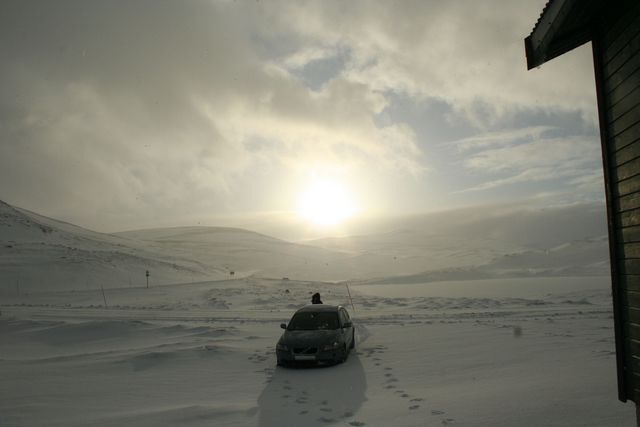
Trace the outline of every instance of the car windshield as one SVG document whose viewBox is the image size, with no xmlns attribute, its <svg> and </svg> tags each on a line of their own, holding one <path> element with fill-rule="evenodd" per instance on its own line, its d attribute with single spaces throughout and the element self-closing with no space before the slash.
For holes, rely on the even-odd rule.
<svg viewBox="0 0 640 427">
<path fill-rule="evenodd" d="M 290 330 L 329 330 L 338 329 L 339 327 L 338 315 L 334 312 L 302 312 L 294 315 L 287 329 Z"/>
</svg>

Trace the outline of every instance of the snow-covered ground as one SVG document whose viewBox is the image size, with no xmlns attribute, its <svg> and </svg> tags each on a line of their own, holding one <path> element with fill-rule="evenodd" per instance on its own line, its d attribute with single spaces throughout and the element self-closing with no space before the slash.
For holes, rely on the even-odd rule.
<svg viewBox="0 0 640 427">
<path fill-rule="evenodd" d="M 393 269 L 398 258 L 423 259 L 441 243 L 420 250 L 418 241 L 400 244 L 394 253 L 391 234 L 354 239 L 325 241 L 320 245 L 292 243 L 237 229 L 172 229 L 104 235 L 2 205 L 0 211 L 0 426 L 140 425 L 247 426 L 635 426 L 633 406 L 617 401 L 613 327 L 609 278 L 606 274 L 606 242 L 596 236 L 528 245 L 524 242 L 493 244 L 485 257 L 475 239 L 466 256 L 459 250 L 458 264 Z M 357 327 L 357 346 L 346 362 L 332 367 L 276 368 L 274 346 L 282 331 L 279 327 L 318 290 L 325 303 L 346 305 Z M 142 272 L 153 264 L 151 287 L 139 280 L 128 282 L 127 275 Z M 344 282 L 330 282 L 326 272 L 336 265 L 338 278 L 349 278 L 352 306 Z M 453 237 L 450 249 L 464 242 Z M 390 275 L 378 274 L 387 264 Z"/>
<path fill-rule="evenodd" d="M 528 298 L 490 296 L 489 282 L 473 284 L 484 296 L 416 296 L 395 298 L 377 295 L 373 285 L 351 287 L 355 309 L 351 308 L 344 285 L 246 278 L 234 280 L 143 288 L 109 289 L 105 294 L 108 308 L 104 307 L 102 294 L 94 290 L 3 296 L 0 341 L 1 354 L 0 425 L 107 425 L 297 426 L 301 425 L 392 426 L 457 425 L 482 426 L 633 426 L 633 408 L 616 400 L 614 344 L 607 278 L 585 280 L 582 290 L 575 280 L 568 292 L 549 292 L 548 279 L 530 279 Z M 281 332 L 278 326 L 316 290 L 323 289 L 325 303 L 346 304 L 357 323 L 357 348 L 345 364 L 327 367 L 275 368 L 274 345 Z M 539 285 L 540 296 L 530 294 Z"/>
</svg>

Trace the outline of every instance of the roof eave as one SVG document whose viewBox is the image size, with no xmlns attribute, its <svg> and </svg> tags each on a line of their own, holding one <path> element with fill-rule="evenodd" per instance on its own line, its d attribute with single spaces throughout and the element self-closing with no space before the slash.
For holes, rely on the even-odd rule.
<svg viewBox="0 0 640 427">
<path fill-rule="evenodd" d="M 527 69 L 532 69 L 589 41 L 592 37 L 590 22 L 584 22 L 568 34 L 563 28 L 570 15 L 577 10 L 592 6 L 592 1 L 587 2 L 574 0 L 552 0 L 547 3 L 542 14 L 531 33 L 525 40 L 525 49 L 527 61 Z"/>
</svg>

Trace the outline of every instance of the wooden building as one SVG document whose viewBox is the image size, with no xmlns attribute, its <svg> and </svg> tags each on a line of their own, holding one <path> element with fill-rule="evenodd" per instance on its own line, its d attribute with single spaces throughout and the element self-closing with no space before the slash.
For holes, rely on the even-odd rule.
<svg viewBox="0 0 640 427">
<path fill-rule="evenodd" d="M 546 5 L 530 36 L 524 40 L 528 69 L 537 67 L 558 56 L 587 42 L 592 42 L 605 183 L 609 234 L 619 399 L 635 401 L 637 409 L 640 402 L 640 0 L 551 0 Z"/>
</svg>

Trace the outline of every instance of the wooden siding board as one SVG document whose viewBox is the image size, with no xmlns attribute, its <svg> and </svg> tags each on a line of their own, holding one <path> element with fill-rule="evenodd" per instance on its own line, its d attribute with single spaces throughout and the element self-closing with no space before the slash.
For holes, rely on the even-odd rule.
<svg viewBox="0 0 640 427">
<path fill-rule="evenodd" d="M 629 345 L 629 349 L 631 350 L 631 354 L 632 356 L 640 354 L 640 341 L 638 340 L 629 339 L 628 341 Z"/>
<path fill-rule="evenodd" d="M 627 227 L 636 226 L 640 225 L 640 209 L 635 209 L 633 210 L 627 211 L 619 214 L 619 223 L 622 228 Z"/>
<path fill-rule="evenodd" d="M 619 284 L 622 290 L 627 291 L 631 291 L 640 292 L 640 275 L 622 275 L 620 277 Z M 640 324 L 640 321 L 636 322 L 636 323 Z M 639 315 L 640 317 L 640 312 Z"/>
<path fill-rule="evenodd" d="M 632 339 L 640 341 L 640 324 L 628 323 L 625 328 L 626 336 L 627 336 Z M 640 369 L 635 368 L 634 372 L 640 373 Z M 640 364 L 638 364 L 637 367 L 640 367 Z M 639 363 L 640 362 L 640 358 L 638 358 Z"/>
<path fill-rule="evenodd" d="M 629 322 L 636 323 L 640 323 L 640 309 L 636 308 L 628 307 L 623 307 L 625 312 L 624 315 L 625 313 L 624 319 L 625 323 Z"/>
<path fill-rule="evenodd" d="M 619 119 L 632 110 L 640 104 L 640 86 L 636 86 L 634 89 L 617 103 L 609 107 L 607 113 L 607 120 L 609 124 Z M 638 76 L 640 76 L 640 70 L 639 68 Z"/>
<path fill-rule="evenodd" d="M 637 141 L 640 141 L 640 123 L 636 123 L 627 129 L 623 132 L 615 136 L 615 138 L 609 138 L 607 141 L 607 145 L 609 150 L 616 151 L 621 149 Z"/>
<path fill-rule="evenodd" d="M 640 259 L 621 259 L 619 262 L 620 274 L 635 275 L 640 275 Z"/>
<path fill-rule="evenodd" d="M 608 125 L 608 127 L 611 133 L 609 134 L 615 137 L 640 122 L 640 105 L 636 105 L 635 107 L 628 111 L 619 118 Z"/>
<path fill-rule="evenodd" d="M 640 243 L 632 242 L 628 242 L 630 243 L 625 243 L 620 245 L 619 252 L 621 254 L 627 259 L 637 258 L 640 259 Z"/>
<path fill-rule="evenodd" d="M 640 242 L 640 225 L 636 226 L 631 226 L 620 229 L 617 233 L 619 237 L 619 241 L 624 244 L 631 243 Z"/>
<path fill-rule="evenodd" d="M 640 33 L 638 28 L 634 28 L 629 33 L 625 33 L 625 37 L 629 37 L 628 41 L 619 52 L 612 56 L 610 60 L 606 62 L 605 67 L 613 73 L 640 51 Z"/>
<path fill-rule="evenodd" d="M 620 166 L 633 160 L 640 158 L 640 143 L 636 142 L 629 145 L 616 152 L 613 153 L 612 158 L 616 166 Z"/>
<path fill-rule="evenodd" d="M 639 69 L 637 68 L 630 71 L 627 75 L 623 75 L 621 70 L 619 74 L 613 75 L 611 80 L 608 81 L 609 87 L 609 91 L 607 97 L 607 101 L 608 105 L 613 105 L 619 102 L 636 89 L 637 89 L 640 83 L 640 78 Z"/>
<path fill-rule="evenodd" d="M 615 95 L 609 102 L 614 105 L 617 102 L 627 93 L 634 88 L 633 82 L 637 82 L 638 78 L 636 73 L 640 67 L 640 55 L 636 54 L 627 62 L 617 70 L 605 70 L 605 89 L 608 95 L 617 90 Z M 631 80 L 632 84 L 628 85 L 618 90 L 622 84 L 628 80 Z"/>
<path fill-rule="evenodd" d="M 615 213 L 620 213 L 629 210 L 640 208 L 640 193 L 633 193 L 628 195 L 616 198 L 614 202 L 615 208 Z"/>
<path fill-rule="evenodd" d="M 636 158 L 615 168 L 615 174 L 617 181 L 621 181 L 632 177 L 640 173 L 640 159 Z"/>
<path fill-rule="evenodd" d="M 640 191 L 640 178 L 637 174 L 636 176 L 630 178 L 622 181 L 618 181 L 616 186 L 614 184 L 614 194 L 619 197 L 622 196 Z"/>
<path fill-rule="evenodd" d="M 636 373 L 640 373 L 640 358 L 635 356 L 632 356 L 627 359 L 627 365 L 631 370 L 632 372 Z"/>
<path fill-rule="evenodd" d="M 633 291 L 625 291 L 621 293 L 623 306 L 627 307 L 640 308 L 640 293 Z M 640 353 L 633 353 L 637 355 L 640 355 Z"/>
<path fill-rule="evenodd" d="M 605 52 L 609 53 L 603 57 L 604 61 L 610 60 L 612 56 L 619 52 L 624 45 L 626 40 L 624 36 L 625 30 L 638 24 L 640 20 L 640 14 L 638 11 L 636 0 L 628 0 L 619 4 L 619 11 L 612 17 L 605 17 L 607 24 L 602 36 L 602 44 Z"/>
</svg>

